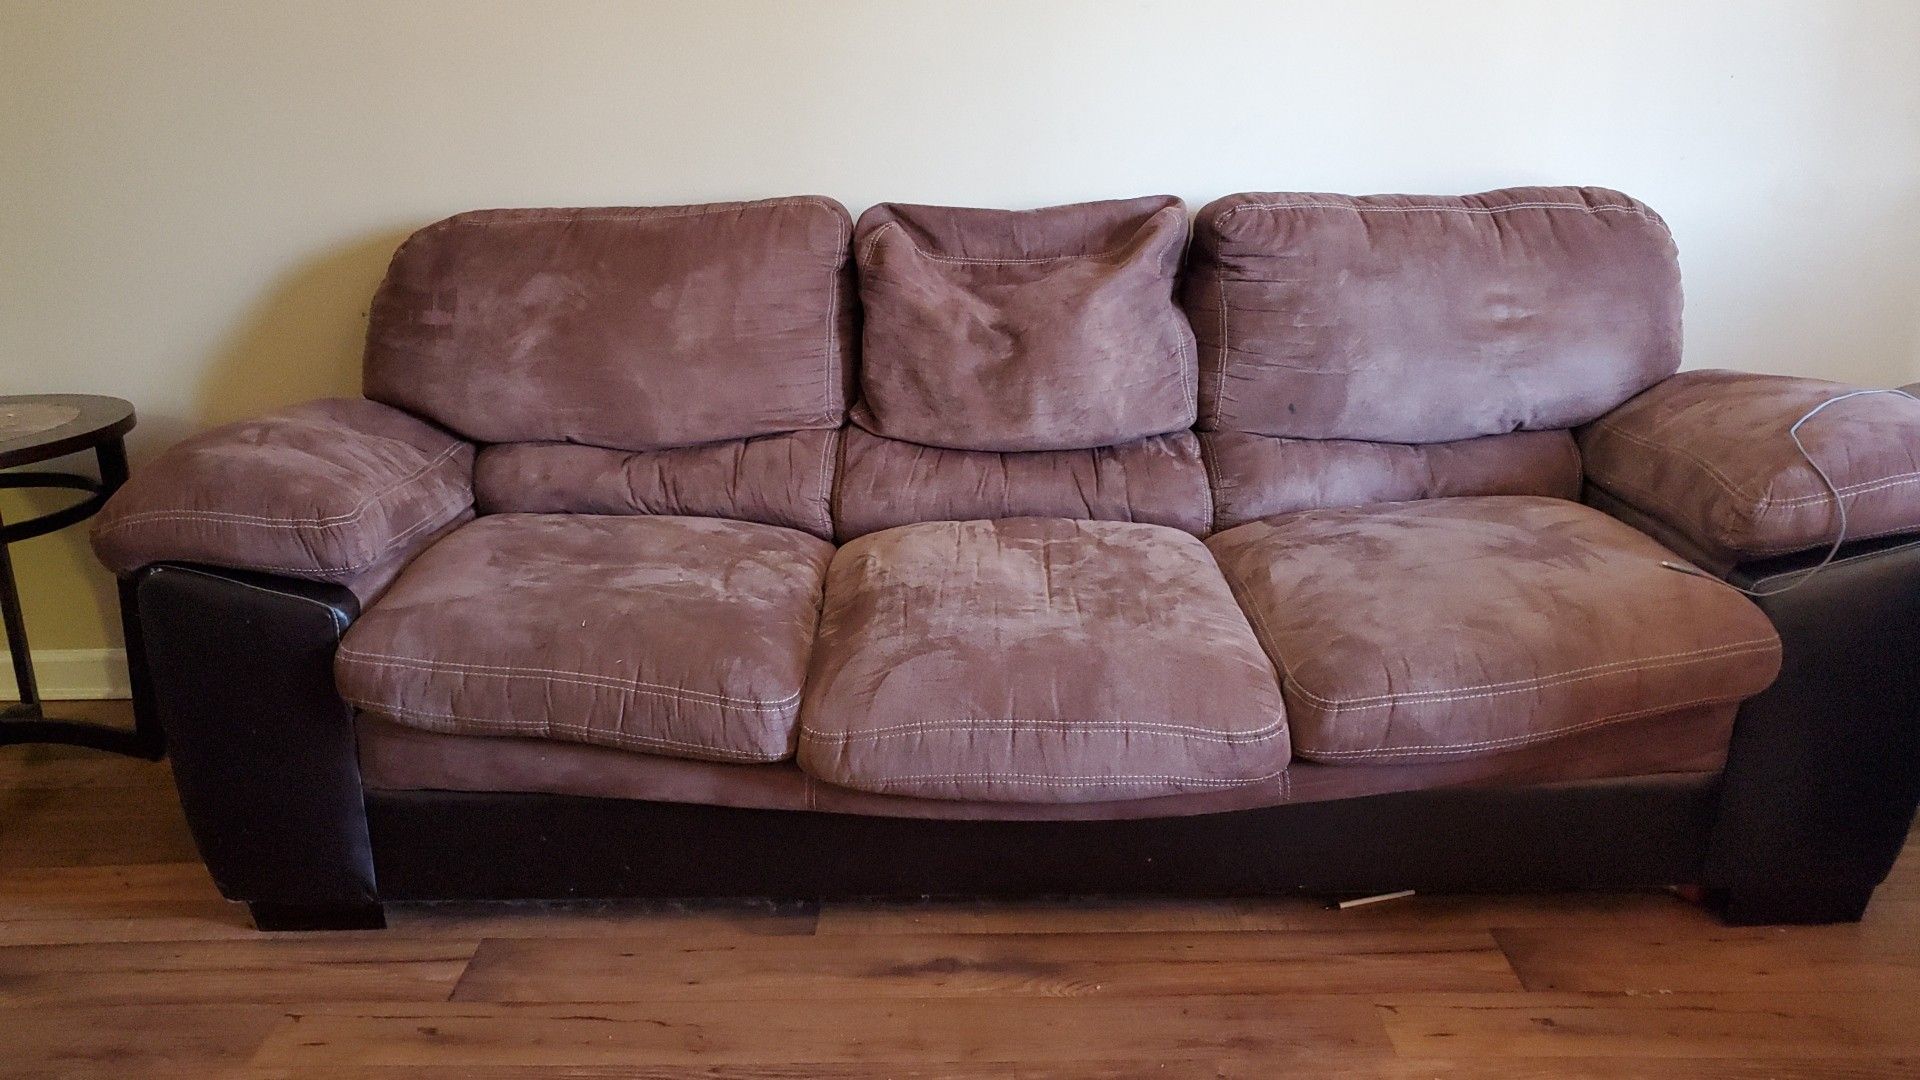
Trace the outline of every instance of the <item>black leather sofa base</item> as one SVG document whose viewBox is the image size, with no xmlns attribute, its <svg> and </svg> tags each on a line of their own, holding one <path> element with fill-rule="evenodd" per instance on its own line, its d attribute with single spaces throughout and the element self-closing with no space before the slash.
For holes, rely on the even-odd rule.
<svg viewBox="0 0 1920 1080">
<path fill-rule="evenodd" d="M 758 897 L 793 900 L 867 897 L 1107 895 L 1234 896 L 1292 893 L 1363 894 L 1410 888 L 1446 891 L 1660 886 L 1697 880 L 1717 801 L 1717 777 L 1689 775 L 1511 789 L 1453 789 L 1178 817 L 1107 821 L 955 821 L 733 808 L 533 794 L 374 792 L 366 803 L 381 897 L 395 901 L 639 897 Z"/>
<path fill-rule="evenodd" d="M 362 791 L 350 711 L 333 690 L 330 659 L 339 634 L 359 612 L 351 593 L 336 586 L 198 567 L 158 565 L 133 580 L 156 712 L 165 728 L 183 804 L 201 852 L 224 896 L 249 903 L 262 929 L 377 926 L 387 901 L 754 896 L 785 898 L 933 895 L 1360 893 L 1405 888 L 1457 891 L 1704 886 L 1731 923 L 1835 922 L 1858 919 L 1901 848 L 1920 796 L 1920 543 L 1858 543 L 1805 587 L 1760 601 L 1785 640 L 1785 671 L 1776 686 L 1742 706 L 1724 773 L 1544 785 L 1425 791 L 1180 818 L 1089 822 L 962 822 L 740 809 L 543 795 Z M 1760 586 L 1819 560 L 1816 553 L 1738 569 L 1735 581 Z"/>
</svg>

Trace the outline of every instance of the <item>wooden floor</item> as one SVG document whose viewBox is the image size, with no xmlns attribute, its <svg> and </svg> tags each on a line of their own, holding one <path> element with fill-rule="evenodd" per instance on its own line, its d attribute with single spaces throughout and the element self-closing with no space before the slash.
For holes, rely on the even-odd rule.
<svg viewBox="0 0 1920 1080">
<path fill-rule="evenodd" d="M 915 905 L 488 907 L 396 909 L 388 932 L 261 936 L 216 893 L 191 846 L 164 767 L 71 750 L 0 748 L 0 1077 L 649 1078 L 996 1078 L 1249 1077 L 1739 1078 L 1920 1076 L 1920 859 L 1912 849 L 1861 926 L 1730 930 L 1677 898 L 1660 894 L 1460 898 L 1422 897 L 1338 913 L 1308 901 Z"/>
</svg>

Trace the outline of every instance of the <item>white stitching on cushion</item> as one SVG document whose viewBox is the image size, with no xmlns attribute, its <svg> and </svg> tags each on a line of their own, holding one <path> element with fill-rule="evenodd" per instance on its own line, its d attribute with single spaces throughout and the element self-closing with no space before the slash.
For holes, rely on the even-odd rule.
<svg viewBox="0 0 1920 1080">
<path fill-rule="evenodd" d="M 1792 507 L 1806 504 L 1831 502 L 1834 492 L 1823 491 L 1787 498 L 1775 498 L 1769 493 L 1750 493 L 1711 463 L 1684 448 L 1656 441 L 1618 426 L 1618 421 L 1603 422 L 1594 425 L 1598 431 L 1618 437 L 1643 448 L 1681 457 L 1702 469 L 1728 493 L 1743 502 L 1753 504 L 1752 511 L 1756 519 L 1779 507 Z M 1838 486 L 1834 489 L 1842 496 L 1862 494 L 1885 487 L 1892 487 L 1920 481 L 1920 469 Z"/>
<path fill-rule="evenodd" d="M 652 221 L 769 209 L 776 206 L 816 205 L 836 214 L 843 210 L 819 196 L 789 196 L 762 200 L 751 200 L 711 205 L 696 205 L 669 209 L 649 207 L 563 208 L 510 208 L 470 212 L 429 224 L 421 230 L 452 227 L 483 227 L 557 221 Z M 484 218 L 480 215 L 503 215 Z"/>
<path fill-rule="evenodd" d="M 879 778 L 869 782 L 878 785 L 895 785 L 918 782 L 976 780 L 988 780 L 1001 783 L 1041 786 L 1097 786 L 1120 782 L 1154 781 L 1215 786 L 1242 786 L 1264 782 L 1283 777 L 1286 772 L 1284 768 L 1273 773 L 1244 779 L 1229 779 L 1159 775 L 1118 775 L 1102 777 L 1055 777 L 1031 774 L 966 773 L 903 775 Z"/>
<path fill-rule="evenodd" d="M 838 449 L 844 436 L 844 429 L 834 429 L 828 433 L 825 443 L 820 470 L 820 503 L 824 536 L 830 540 L 834 534 L 832 498 L 832 466 Z"/>
<path fill-rule="evenodd" d="M 1173 211 L 1185 212 L 1177 205 L 1170 205 L 1149 215 L 1131 237 L 1125 242 L 1100 252 L 1024 258 L 982 258 L 948 255 L 925 250 L 912 240 L 903 229 L 899 230 L 915 253 L 925 258 L 954 264 L 973 265 L 1028 265 L 1070 261 L 1089 261 L 1110 258 L 1127 250 L 1133 239 L 1155 219 Z M 871 234 L 863 249 L 862 264 L 869 262 L 879 238 L 890 228 L 898 229 L 898 222 L 889 220 Z"/>
<path fill-rule="evenodd" d="M 1920 470 L 1910 472 L 1898 473 L 1884 477 L 1837 486 L 1835 490 L 1843 497 L 1851 497 L 1889 488 L 1920 482 Z M 1764 513 L 1778 507 L 1795 507 L 1806 504 L 1832 502 L 1833 496 L 1830 492 L 1822 491 L 1785 499 L 1775 499 L 1770 497 L 1763 502 L 1759 512 Z"/>
<path fill-rule="evenodd" d="M 1207 516 L 1207 532 L 1210 536 L 1219 528 L 1220 514 L 1220 498 L 1222 483 L 1222 475 L 1216 453 L 1208 434 L 1196 433 L 1196 438 L 1201 449 L 1203 469 L 1208 479 Z"/>
<path fill-rule="evenodd" d="M 331 529 L 353 523 L 374 505 L 445 465 L 467 443 L 455 443 L 412 473 L 396 481 L 392 485 L 365 498 L 350 511 L 324 518 L 293 518 L 237 512 L 180 509 L 170 510 L 155 510 L 129 515 L 99 530 L 95 535 L 107 535 L 129 525 L 166 520 L 210 520 L 224 523 L 253 525 L 264 528 L 294 528 Z"/>
<path fill-rule="evenodd" d="M 1265 741 L 1285 732 L 1284 720 L 1277 720 L 1264 727 L 1241 733 L 1222 734 L 1216 729 L 1150 722 L 1136 723 L 1124 721 L 1081 721 L 1061 719 L 989 720 L 916 723 L 841 733 L 826 732 L 802 725 L 800 731 L 801 737 L 813 741 L 845 743 L 878 741 L 928 733 L 955 733 L 976 731 L 1045 731 L 1058 728 L 1069 734 L 1083 731 L 1177 736 L 1188 740 L 1232 744 L 1244 744 Z"/>
<path fill-rule="evenodd" d="M 625 746 L 648 747 L 671 747 L 739 761 L 757 763 L 777 762 L 787 758 L 785 753 L 774 756 L 699 743 L 686 742 L 663 737 L 639 735 L 615 730 L 605 730 L 562 721 L 499 719 L 479 718 L 450 713 L 440 713 L 348 699 L 349 704 L 366 711 L 389 716 L 401 722 L 444 733 L 463 734 L 460 728 L 437 721 L 449 720 L 516 731 L 541 731 L 592 737 Z"/>
<path fill-rule="evenodd" d="M 881 237 L 890 229 L 899 227 L 896 221 L 889 220 L 874 230 L 862 247 L 858 264 L 864 269 L 872 260 L 873 254 Z"/>
<path fill-rule="evenodd" d="M 1409 213 L 1432 212 L 1488 215 L 1527 209 L 1556 209 L 1573 210 L 1593 214 L 1610 211 L 1631 213 L 1653 223 L 1665 224 L 1642 207 L 1617 204 L 1593 204 L 1536 201 L 1509 204 L 1495 207 L 1471 207 L 1432 205 L 1410 206 L 1380 206 L 1327 202 L 1247 203 L 1230 208 L 1216 219 L 1216 228 L 1243 210 L 1339 209 L 1362 213 Z"/>
<path fill-rule="evenodd" d="M 1220 336 L 1219 359 L 1216 371 L 1214 413 L 1215 425 L 1227 422 L 1224 393 L 1226 376 L 1230 353 L 1229 344 L 1229 320 L 1227 294 L 1227 279 L 1216 272 L 1215 280 L 1218 295 Z"/>
<path fill-rule="evenodd" d="M 841 260 L 845 257 L 850 243 L 849 228 L 844 216 L 836 215 L 836 257 L 830 271 L 830 285 L 828 297 L 827 330 L 825 352 L 824 413 L 831 414 L 837 412 L 844 413 L 844 402 L 840 410 L 833 409 L 832 404 L 841 381 L 837 362 L 839 319 L 839 293 L 844 266 Z"/>
<path fill-rule="evenodd" d="M 1746 492 L 1733 480 L 1711 463 L 1682 447 L 1654 441 L 1618 426 L 1619 421 L 1599 421 L 1594 426 L 1597 431 L 1615 436 L 1644 448 L 1679 457 L 1696 465 L 1720 486 L 1737 499 L 1747 502 L 1759 502 L 1763 496 Z"/>
<path fill-rule="evenodd" d="M 1308 759 L 1327 757 L 1386 757 L 1434 755 L 1465 752 L 1472 750 L 1510 747 L 1551 740 L 1577 732 L 1650 715 L 1677 711 L 1689 707 L 1738 701 L 1738 697 L 1717 696 L 1697 699 L 1607 716 L 1544 732 L 1464 743 L 1423 745 L 1410 747 L 1344 750 L 1318 750 L 1301 754 Z"/>
<path fill-rule="evenodd" d="M 1614 675 L 1679 666 L 1773 650 L 1778 647 L 1777 639 L 1765 638 L 1686 651 L 1588 666 L 1553 674 L 1464 687 L 1339 699 L 1324 698 L 1307 690 L 1289 675 L 1289 682 L 1295 691 L 1320 707 L 1317 711 L 1329 714 L 1394 706 L 1400 704 L 1425 704 L 1502 696 Z"/>
<path fill-rule="evenodd" d="M 1181 389 L 1186 410 L 1192 417 L 1188 424 L 1196 422 L 1198 417 L 1196 396 L 1198 379 L 1197 340 L 1193 351 L 1189 351 L 1188 340 L 1191 330 L 1183 316 L 1175 327 L 1180 367 Z"/>
<path fill-rule="evenodd" d="M 444 526 L 450 524 L 459 517 L 459 512 L 471 507 L 471 499 L 464 491 L 460 497 L 437 508 L 412 525 L 391 537 L 381 549 L 364 560 L 340 566 L 276 566 L 233 559 L 215 564 L 230 568 L 308 576 L 356 573 L 382 563 L 403 545 L 401 543 L 429 526 Z M 450 515 L 446 512 L 450 510 L 457 511 Z"/>
<path fill-rule="evenodd" d="M 349 662 L 366 666 L 453 674 L 465 677 L 533 678 L 539 681 L 561 682 L 648 695 L 682 699 L 703 704 L 732 707 L 753 711 L 786 711 L 800 696 L 799 690 L 782 698 L 763 700 L 738 698 L 635 680 L 625 680 L 599 674 L 520 666 L 477 664 L 388 655 L 341 648 L 338 654 Z"/>
</svg>

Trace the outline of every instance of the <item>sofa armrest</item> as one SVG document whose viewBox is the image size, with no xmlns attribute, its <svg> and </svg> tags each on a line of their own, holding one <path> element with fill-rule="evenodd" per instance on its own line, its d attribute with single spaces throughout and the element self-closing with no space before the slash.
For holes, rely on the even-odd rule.
<svg viewBox="0 0 1920 1080">
<path fill-rule="evenodd" d="M 416 551 L 449 526 L 471 516 L 474 447 L 398 409 L 363 399 L 331 399 L 306 403 L 201 433 L 176 445 L 136 474 L 107 504 L 93 525 L 92 540 L 98 559 L 121 576 L 161 561 L 189 562 L 344 584 L 367 597 Z"/>
<path fill-rule="evenodd" d="M 1624 506 L 1678 535 L 1682 552 L 1722 574 L 1733 565 L 1836 544 L 1843 526 L 1848 541 L 1920 531 L 1920 402 L 1900 391 L 1869 391 L 1829 381 L 1715 370 L 1677 373 L 1577 432 L 1587 481 L 1600 497 L 1591 500 L 1606 510 Z"/>
</svg>

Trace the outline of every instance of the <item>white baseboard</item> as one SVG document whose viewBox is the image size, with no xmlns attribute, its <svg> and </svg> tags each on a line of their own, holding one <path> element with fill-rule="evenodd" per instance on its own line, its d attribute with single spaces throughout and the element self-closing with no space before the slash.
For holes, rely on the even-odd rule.
<svg viewBox="0 0 1920 1080">
<path fill-rule="evenodd" d="M 118 648 L 96 648 L 92 649 L 36 650 L 33 654 L 35 675 L 42 698 L 49 700 L 89 700 L 123 698 L 131 696 L 125 650 Z M 0 651 L 0 700 L 17 700 L 18 690 L 9 654 Z"/>
</svg>

